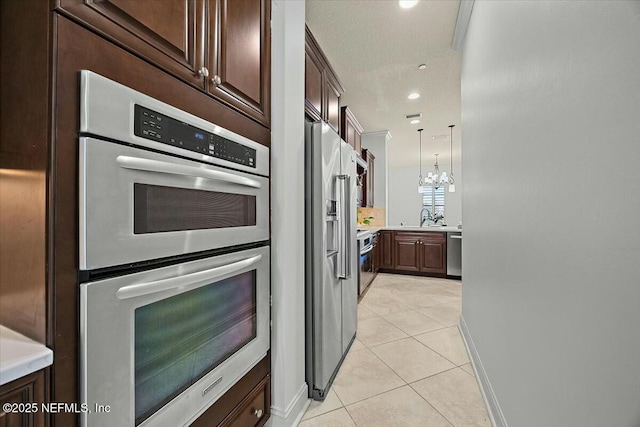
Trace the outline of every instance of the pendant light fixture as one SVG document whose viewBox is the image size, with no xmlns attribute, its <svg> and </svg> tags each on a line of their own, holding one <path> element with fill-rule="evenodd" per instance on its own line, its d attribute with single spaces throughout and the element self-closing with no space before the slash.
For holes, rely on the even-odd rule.
<svg viewBox="0 0 640 427">
<path fill-rule="evenodd" d="M 419 176 L 418 185 L 417 190 L 418 188 L 418 193 L 422 193 L 424 192 L 424 188 L 423 187 L 425 182 L 424 181 L 422 174 L 422 168 L 421 161 L 422 149 L 421 138 L 423 129 L 422 128 L 417 130 L 419 133 L 419 166 Z"/>
<path fill-rule="evenodd" d="M 436 160 L 434 166 L 435 170 L 433 173 L 429 172 L 425 181 L 427 185 L 432 186 L 437 190 L 440 186 L 440 185 L 448 182 L 448 178 L 446 172 L 443 171 L 442 174 L 439 170 L 439 166 L 438 159 L 439 154 L 435 154 Z"/>
<path fill-rule="evenodd" d="M 450 171 L 448 183 L 449 183 L 449 192 L 455 192 L 455 182 L 453 170 L 453 166 L 452 147 L 452 133 L 453 127 L 456 125 L 449 125 L 450 131 Z"/>
</svg>

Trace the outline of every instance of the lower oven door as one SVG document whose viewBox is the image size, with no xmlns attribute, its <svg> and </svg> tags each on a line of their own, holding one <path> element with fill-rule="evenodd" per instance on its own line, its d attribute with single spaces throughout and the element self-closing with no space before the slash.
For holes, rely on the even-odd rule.
<svg viewBox="0 0 640 427">
<path fill-rule="evenodd" d="M 94 427 L 183 426 L 195 419 L 266 355 L 269 347 L 269 246 L 257 248 L 85 284 L 80 288 L 81 382 L 81 402 L 87 405 L 88 411 L 81 414 L 82 425 Z M 101 411 L 108 404 L 109 411 Z"/>
<path fill-rule="evenodd" d="M 91 270 L 180 255 L 184 254 L 268 240 L 269 236 L 269 182 L 267 178 L 89 137 L 81 137 L 80 142 L 79 262 L 81 270 Z"/>
<path fill-rule="evenodd" d="M 360 296 L 366 289 L 374 278 L 372 253 L 373 247 L 372 245 L 362 250 L 360 256 L 360 267 L 359 292 Z"/>
</svg>

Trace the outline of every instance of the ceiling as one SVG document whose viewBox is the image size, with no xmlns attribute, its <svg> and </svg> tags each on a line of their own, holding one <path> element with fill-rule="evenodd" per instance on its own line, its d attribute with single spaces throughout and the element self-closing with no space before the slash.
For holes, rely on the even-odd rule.
<svg viewBox="0 0 640 427">
<path fill-rule="evenodd" d="M 422 128 L 423 165 L 433 165 L 433 153 L 439 153 L 440 164 L 449 165 L 449 125 L 454 123 L 454 161 L 458 160 L 460 134 L 460 53 L 450 49 L 460 1 L 456 0 L 421 1 L 412 9 L 401 9 L 396 0 L 306 0 L 306 22 L 337 74 L 345 90 L 341 103 L 350 108 L 366 132 L 390 130 L 392 137 L 388 150 L 390 167 L 418 166 L 419 141 L 418 128 Z M 404 116 L 419 112 L 423 114 L 419 124 L 411 125 Z M 407 95 L 416 91 L 422 96 L 415 100 L 408 100 Z M 427 64 L 426 70 L 418 70 L 419 64 Z M 437 141 L 432 136 L 441 136 Z"/>
</svg>

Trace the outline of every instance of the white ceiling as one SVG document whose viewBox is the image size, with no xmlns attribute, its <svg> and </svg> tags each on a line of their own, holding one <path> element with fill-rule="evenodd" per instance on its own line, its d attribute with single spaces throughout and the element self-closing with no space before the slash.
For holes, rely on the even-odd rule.
<svg viewBox="0 0 640 427">
<path fill-rule="evenodd" d="M 346 89 L 340 105 L 348 105 L 366 132 L 389 130 L 392 136 L 389 148 L 389 167 L 418 166 L 419 141 L 418 128 L 422 128 L 423 166 L 433 164 L 433 154 L 438 152 L 441 165 L 449 164 L 449 125 L 454 123 L 454 147 L 460 144 L 460 53 L 450 49 L 460 0 L 422 0 L 412 9 L 401 9 L 396 0 L 306 0 L 306 22 Z M 420 124 L 411 125 L 404 115 L 422 112 Z M 406 96 L 413 91 L 421 94 L 420 99 L 410 100 Z M 454 149 L 454 161 L 458 160 L 459 150 Z M 434 142 L 432 136 L 448 136 Z M 424 63 L 428 67 L 419 71 L 418 65 Z"/>
</svg>

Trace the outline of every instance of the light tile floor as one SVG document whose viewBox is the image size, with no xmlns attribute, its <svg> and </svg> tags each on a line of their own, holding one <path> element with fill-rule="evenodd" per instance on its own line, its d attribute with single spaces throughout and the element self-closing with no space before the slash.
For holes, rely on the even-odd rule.
<svg viewBox="0 0 640 427">
<path fill-rule="evenodd" d="M 461 337 L 457 328 L 461 311 L 461 281 L 387 274 L 379 274 L 358 307 L 358 328 L 355 340 L 324 402 L 312 402 L 299 427 L 388 427 L 491 426 L 490 421 Z"/>
</svg>

